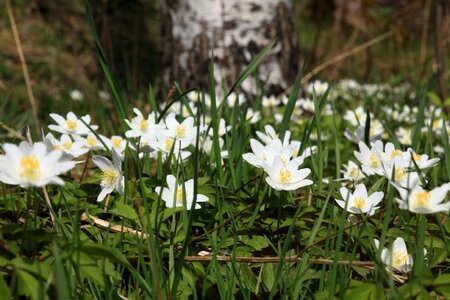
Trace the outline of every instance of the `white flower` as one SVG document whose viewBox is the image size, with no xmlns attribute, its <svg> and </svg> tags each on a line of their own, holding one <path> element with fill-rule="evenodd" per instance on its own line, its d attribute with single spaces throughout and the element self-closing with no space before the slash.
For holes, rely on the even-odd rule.
<svg viewBox="0 0 450 300">
<path fill-rule="evenodd" d="M 236 105 L 240 106 L 246 102 L 247 100 L 244 94 L 238 94 L 234 92 L 233 92 L 226 98 L 227 102 L 227 105 L 231 108 L 235 106 Z"/>
<path fill-rule="evenodd" d="M 272 187 L 277 190 L 295 190 L 301 187 L 307 186 L 313 184 L 312 180 L 305 179 L 312 171 L 308 168 L 299 169 L 300 161 L 293 160 L 284 162 L 278 154 L 275 158 L 272 166 L 266 166 L 265 170 L 269 176 L 266 178 L 266 182 Z"/>
<path fill-rule="evenodd" d="M 19 146 L 12 144 L 4 144 L 3 147 L 5 154 L 0 156 L 0 180 L 6 184 L 19 185 L 23 187 L 35 186 L 40 187 L 50 184 L 64 185 L 64 181 L 59 178 L 58 175 L 67 172 L 75 166 L 75 162 L 68 160 L 61 161 L 62 152 L 58 151 L 47 151 L 46 145 L 41 142 L 35 143 L 32 145 L 24 141 L 19 144 Z"/>
<path fill-rule="evenodd" d="M 363 107 L 362 106 L 358 106 L 354 111 L 349 110 L 348 109 L 344 115 L 344 120 L 345 120 L 351 123 L 351 125 L 355 126 L 355 127 L 359 125 L 364 126 L 366 121 L 366 112 L 365 112 Z M 371 114 L 371 118 L 372 120 L 372 116 Z"/>
<path fill-rule="evenodd" d="M 395 159 L 393 163 L 387 163 L 383 162 L 383 172 L 385 177 L 389 179 L 392 184 L 397 187 L 401 187 L 406 188 L 411 184 L 409 183 L 419 180 L 419 176 L 417 172 L 413 172 L 408 166 L 407 162 L 401 159 Z"/>
<path fill-rule="evenodd" d="M 218 133 L 219 137 L 221 137 L 226 134 L 230 129 L 231 131 L 231 125 L 227 126 L 225 120 L 222 118 L 221 118 L 218 125 Z M 213 136 L 214 133 L 212 128 L 211 128 L 208 133 L 211 136 Z"/>
<path fill-rule="evenodd" d="M 314 93 L 319 97 L 323 95 L 326 91 L 328 89 L 329 85 L 328 83 L 319 81 L 320 80 L 316 80 L 313 82 L 309 83 L 306 89 L 309 94 L 312 95 Z"/>
<path fill-rule="evenodd" d="M 173 150 L 173 154 L 177 159 L 180 155 L 182 160 L 187 158 L 192 154 L 187 151 L 181 151 L 190 145 L 187 143 L 182 144 L 181 142 L 173 138 L 170 133 L 166 130 L 161 130 L 156 133 L 156 141 L 152 147 L 157 150 L 162 152 L 164 160 Z"/>
<path fill-rule="evenodd" d="M 352 129 L 347 128 L 344 132 L 344 136 L 349 140 L 353 142 L 358 143 L 364 140 L 365 134 L 365 127 L 361 125 L 357 125 L 356 131 Z M 380 139 L 384 131 L 383 127 L 382 127 L 380 122 L 374 119 L 374 123 L 375 127 L 374 128 L 371 124 L 371 128 L 369 132 L 369 136 L 370 142 L 374 142 Z"/>
<path fill-rule="evenodd" d="M 81 101 L 85 98 L 84 97 L 80 90 L 75 89 L 70 92 L 70 96 L 72 100 L 77 101 Z"/>
<path fill-rule="evenodd" d="M 347 164 L 348 165 L 343 165 L 343 169 L 341 172 L 343 175 L 344 179 L 353 180 L 351 181 L 357 182 L 361 180 L 365 177 L 364 173 L 362 172 L 357 164 L 350 160 L 349 160 Z"/>
<path fill-rule="evenodd" d="M 113 164 L 106 158 L 102 156 L 96 155 L 93 156 L 92 159 L 94 163 L 102 172 L 102 180 L 100 184 L 102 189 L 100 193 L 97 198 L 97 202 L 101 201 L 109 194 L 115 189 L 116 189 L 118 193 L 123 195 L 124 191 L 124 178 L 122 174 L 122 164 L 120 156 L 114 148 L 112 148 L 112 152 Z"/>
<path fill-rule="evenodd" d="M 136 138 L 141 137 L 145 135 L 147 140 L 155 140 L 155 132 L 158 128 L 158 125 L 156 123 L 154 114 L 149 114 L 147 119 L 145 119 L 140 111 L 136 108 L 133 109 L 136 115 L 131 121 L 125 119 L 125 121 L 130 128 L 125 134 L 126 137 L 131 138 Z"/>
<path fill-rule="evenodd" d="M 405 159 L 408 163 L 409 167 L 413 169 L 415 168 L 413 161 L 416 163 L 419 169 L 427 169 L 433 167 L 438 164 L 440 160 L 439 158 L 435 158 L 429 159 L 428 155 L 424 154 L 420 155 L 416 153 L 410 148 L 408 148 L 405 154 Z"/>
<path fill-rule="evenodd" d="M 274 95 L 269 95 L 271 96 L 263 96 L 262 99 L 262 106 L 264 107 L 273 108 L 278 106 L 281 104 L 281 100 L 276 98 Z"/>
<path fill-rule="evenodd" d="M 253 109 L 249 108 L 248 107 L 245 119 L 251 124 L 257 123 L 261 118 L 261 114 L 260 111 L 258 111 L 254 112 Z"/>
<path fill-rule="evenodd" d="M 265 129 L 265 133 L 259 132 L 261 131 L 256 131 L 256 134 L 260 139 L 262 141 L 267 145 L 268 144 L 275 139 L 279 139 L 277 134 L 274 129 L 271 125 L 267 125 L 263 128 Z M 291 132 L 287 130 L 284 137 L 282 145 L 285 146 L 289 145 L 290 135 L 291 137 Z"/>
<path fill-rule="evenodd" d="M 45 136 L 45 141 L 49 141 L 52 145 L 54 149 L 61 151 L 71 156 L 72 157 L 76 158 L 88 152 L 90 150 L 86 148 L 85 148 L 82 142 L 79 140 L 72 141 L 71 137 L 67 134 L 63 134 L 60 139 L 60 140 L 57 139 L 50 133 Z"/>
<path fill-rule="evenodd" d="M 210 107 L 211 104 L 210 95 L 196 90 L 189 92 L 186 96 L 188 99 L 189 100 L 195 103 L 201 103 L 203 97 L 205 98 L 205 102 L 208 107 Z"/>
<path fill-rule="evenodd" d="M 427 132 L 431 127 L 431 130 L 432 132 L 437 134 L 437 135 L 441 134 L 442 131 L 445 123 L 445 126 L 447 129 L 448 130 L 450 126 L 450 123 L 443 118 L 441 119 L 437 117 L 435 117 L 433 121 L 433 123 L 431 118 L 429 119 L 425 119 L 425 127 L 422 128 L 422 132 Z"/>
<path fill-rule="evenodd" d="M 401 197 L 402 198 L 396 200 L 399 205 L 400 209 L 408 210 L 411 212 L 422 214 L 429 214 L 439 212 L 443 212 L 448 213 L 450 209 L 450 202 L 442 203 L 450 190 L 450 183 L 443 184 L 439 187 L 437 187 L 430 191 L 424 189 L 419 185 L 419 181 L 417 178 L 415 181 L 411 181 L 408 185 L 409 189 L 405 189 L 400 187 L 396 187 Z"/>
<path fill-rule="evenodd" d="M 105 137 L 104 140 L 105 144 L 107 145 L 109 149 L 115 149 L 121 158 L 123 156 L 123 152 L 124 152 L 126 148 L 127 142 L 123 137 L 116 135 L 114 135 L 109 139 Z"/>
<path fill-rule="evenodd" d="M 102 90 L 101 89 L 98 93 L 99 98 L 104 101 L 109 101 L 111 98 L 111 96 L 109 92 Z"/>
<path fill-rule="evenodd" d="M 161 195 L 161 199 L 165 202 L 167 207 L 184 207 L 189 210 L 191 210 L 194 199 L 194 183 L 193 179 L 191 179 L 182 184 L 178 184 L 175 176 L 171 175 L 167 175 L 166 180 L 168 187 L 156 187 L 155 190 L 156 193 Z M 196 203 L 194 209 L 198 209 L 202 207 L 197 203 L 202 202 L 208 202 L 208 197 L 201 194 L 197 194 Z"/>
<path fill-rule="evenodd" d="M 337 204 L 341 207 L 345 209 L 349 212 L 353 214 L 360 214 L 362 213 L 370 215 L 374 214 L 375 210 L 379 208 L 378 204 L 380 203 L 383 198 L 384 194 L 383 192 L 374 192 L 369 196 L 365 185 L 361 183 L 357 185 L 353 194 L 349 192 L 349 190 L 345 187 L 341 187 L 340 192 L 343 200 L 336 200 Z"/>
<path fill-rule="evenodd" d="M 406 128 L 400 127 L 396 130 L 396 136 L 401 144 L 406 145 L 411 145 L 412 143 L 412 133 L 410 128 Z"/>
<path fill-rule="evenodd" d="M 180 123 L 176 120 L 175 115 L 171 113 L 166 117 L 165 121 L 167 128 L 167 132 L 169 136 L 178 141 L 181 142 L 182 148 L 184 148 L 188 145 L 195 143 L 197 133 L 197 129 L 194 125 L 194 118 L 190 117 L 186 118 Z"/>
<path fill-rule="evenodd" d="M 386 266 L 391 269 L 396 269 L 403 272 L 408 272 L 412 270 L 413 264 L 413 260 L 412 256 L 408 253 L 405 242 L 401 237 L 397 237 L 394 242 L 391 249 L 383 248 L 381 254 L 381 259 Z M 376 248 L 379 248 L 380 244 L 378 240 L 374 238 L 374 241 Z"/>
<path fill-rule="evenodd" d="M 75 135 L 74 137 L 75 141 L 77 141 L 83 145 L 83 147 L 91 151 L 94 150 L 104 150 L 105 147 L 103 145 L 94 134 L 89 134 L 86 138 L 79 136 Z M 108 139 L 101 135 L 99 135 L 100 137 L 103 141 L 107 140 Z"/>
<path fill-rule="evenodd" d="M 266 145 L 264 145 L 255 139 L 250 139 L 250 145 L 253 153 L 246 153 L 242 156 L 244 160 L 256 167 L 265 169 L 266 165 L 271 166 L 275 157 L 282 149 L 281 141 L 278 139 L 273 140 Z"/>
<path fill-rule="evenodd" d="M 380 153 L 383 153 L 383 144 L 380 140 L 373 143 L 370 150 L 364 142 L 360 141 L 359 146 L 360 152 L 354 151 L 355 156 L 362 165 L 362 170 L 365 174 L 370 175 L 378 174 L 379 175 L 383 175 L 382 160 Z"/>
<path fill-rule="evenodd" d="M 91 133 L 90 129 L 85 125 L 77 117 L 73 112 L 69 112 L 66 119 L 58 114 L 52 113 L 51 112 L 50 116 L 58 125 L 49 125 L 48 127 L 52 130 L 60 133 L 80 135 L 86 135 Z M 90 124 L 91 119 L 89 115 L 86 115 L 80 118 L 88 125 Z M 97 125 L 89 125 L 95 131 L 98 127 Z"/>
</svg>

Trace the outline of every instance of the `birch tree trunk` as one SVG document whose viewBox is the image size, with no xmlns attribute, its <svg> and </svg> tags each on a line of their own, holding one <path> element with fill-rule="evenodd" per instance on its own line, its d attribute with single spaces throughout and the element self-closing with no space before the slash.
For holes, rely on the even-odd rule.
<svg viewBox="0 0 450 300">
<path fill-rule="evenodd" d="M 185 88 L 190 87 L 195 87 L 207 89 L 209 84 L 209 69 L 211 50 L 214 50 L 215 76 L 216 83 L 229 88 L 254 56 L 266 46 L 272 39 L 276 38 L 277 42 L 268 56 L 259 67 L 259 79 L 265 83 L 267 93 L 279 94 L 289 87 L 293 82 L 298 71 L 299 57 L 296 32 L 292 12 L 292 0 L 166 0 L 163 5 L 162 48 L 163 78 L 168 85 L 175 80 Z M 257 91 L 255 78 L 248 78 L 241 87 L 242 91 L 253 94 Z"/>
</svg>

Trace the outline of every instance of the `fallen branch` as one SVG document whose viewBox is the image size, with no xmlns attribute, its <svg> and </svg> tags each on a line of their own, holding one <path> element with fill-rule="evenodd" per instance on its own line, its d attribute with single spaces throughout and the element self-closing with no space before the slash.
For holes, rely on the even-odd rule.
<svg viewBox="0 0 450 300">
<path fill-rule="evenodd" d="M 111 231 L 119 233 L 126 233 L 136 235 L 141 238 L 147 239 L 148 235 L 138 230 L 133 229 L 128 227 L 113 224 L 107 221 L 97 217 L 93 216 L 89 216 L 85 213 L 84 212 L 81 216 L 80 220 L 89 222 L 99 227 L 99 228 L 111 230 Z"/>
<path fill-rule="evenodd" d="M 213 260 L 217 260 L 219 262 L 229 262 L 252 263 L 279 263 L 281 260 L 281 258 L 277 256 L 259 257 L 246 257 L 238 256 L 234 257 L 228 256 L 210 256 L 212 255 L 204 256 L 199 255 L 197 256 L 185 256 L 184 259 L 185 262 L 209 262 Z M 347 265 L 356 266 L 372 270 L 374 269 L 374 262 L 370 261 L 361 261 L 339 260 L 337 261 L 329 259 L 304 259 L 299 257 L 295 255 L 296 256 L 284 257 L 283 261 L 289 263 L 296 263 L 305 261 L 310 264 L 331 265 L 336 263 L 339 265 Z M 398 272 L 403 274 L 398 274 L 391 272 L 392 278 L 399 283 L 403 283 L 407 280 L 407 276 L 403 275 L 404 273 L 397 269 L 394 270 Z"/>
<path fill-rule="evenodd" d="M 255 263 L 277 263 L 281 261 L 281 258 L 277 256 L 257 257 L 248 257 L 238 256 L 234 257 L 228 256 L 185 256 L 184 260 L 188 262 L 203 262 L 210 261 L 214 259 L 220 262 L 232 262 Z M 344 260 L 342 261 L 337 261 L 337 264 L 344 265 L 352 265 L 364 267 L 371 267 L 375 265 L 372 261 L 354 261 Z M 335 263 L 335 260 L 325 259 L 307 259 L 306 261 L 311 264 L 318 264 L 331 265 Z M 305 261 L 305 259 L 295 256 L 288 257 L 284 257 L 283 261 L 290 263 L 296 263 Z"/>
</svg>

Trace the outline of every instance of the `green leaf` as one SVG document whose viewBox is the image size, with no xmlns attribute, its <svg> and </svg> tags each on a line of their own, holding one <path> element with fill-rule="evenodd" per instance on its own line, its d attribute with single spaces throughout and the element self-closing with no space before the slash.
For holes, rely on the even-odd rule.
<svg viewBox="0 0 450 300">
<path fill-rule="evenodd" d="M 8 285 L 5 280 L 3 275 L 0 275 L 0 296 L 1 294 L 3 298 L 4 296 L 4 299 L 10 299 L 11 297 L 11 292 Z"/>
<path fill-rule="evenodd" d="M 270 263 L 266 264 L 263 264 L 261 267 L 262 271 L 262 281 L 267 290 L 271 290 L 273 286 L 275 281 L 274 279 L 275 275 L 274 268 L 274 264 Z"/>
<path fill-rule="evenodd" d="M 268 239 L 266 237 L 262 236 L 254 236 L 251 238 L 250 238 L 247 236 L 243 236 L 241 240 L 244 244 L 249 246 L 258 251 L 263 249 L 269 247 L 270 243 Z"/>
<path fill-rule="evenodd" d="M 35 300 L 41 299 L 39 291 L 40 291 L 40 285 L 38 280 L 34 276 L 29 273 L 25 271 L 18 271 L 17 274 L 17 286 L 18 294 L 21 295 L 25 295 L 27 298 Z"/>
<path fill-rule="evenodd" d="M 124 204 L 123 202 L 118 201 L 111 210 L 109 210 L 110 213 L 117 216 L 123 217 L 130 220 L 137 221 L 138 219 L 136 212 L 132 206 Z"/>
<path fill-rule="evenodd" d="M 439 276 L 434 280 L 432 285 L 435 286 L 442 285 L 446 285 L 450 286 L 450 274 L 442 274 Z"/>
<path fill-rule="evenodd" d="M 375 293 L 377 287 L 375 284 L 371 283 L 365 283 L 363 284 L 358 286 L 354 288 L 349 290 L 345 295 L 344 299 L 359 299 L 357 300 L 371 299 L 371 295 Z"/>
<path fill-rule="evenodd" d="M 293 88 L 290 95 L 289 96 L 288 103 L 286 104 L 283 116 L 281 123 L 279 132 L 280 138 L 283 141 L 284 136 L 286 131 L 289 127 L 289 122 L 291 119 L 292 115 L 299 92 L 300 92 L 301 86 L 302 71 L 300 71 L 297 75 L 296 79 L 295 80 Z"/>
<path fill-rule="evenodd" d="M 119 116 L 121 125 L 124 132 L 126 131 L 128 127 L 124 120 L 127 119 L 127 114 L 125 108 L 124 101 L 120 93 L 119 86 L 114 77 L 107 63 L 105 54 L 101 45 L 101 43 L 96 30 L 95 24 L 92 13 L 90 7 L 89 0 L 85 0 L 85 6 L 86 14 L 91 33 L 94 39 L 101 67 L 104 72 L 106 78 L 110 89 L 112 93 L 114 104 Z"/>
</svg>

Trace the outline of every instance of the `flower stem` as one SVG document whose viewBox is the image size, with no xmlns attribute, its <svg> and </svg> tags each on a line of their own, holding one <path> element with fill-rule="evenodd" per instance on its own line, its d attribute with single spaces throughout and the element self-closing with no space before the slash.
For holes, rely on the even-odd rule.
<svg viewBox="0 0 450 300">
<path fill-rule="evenodd" d="M 41 188 L 42 189 L 47 206 L 49 210 L 53 226 L 54 226 L 56 230 L 60 233 L 59 227 L 58 226 L 56 222 L 56 218 L 55 213 L 52 207 L 51 201 L 49 197 L 48 193 L 45 186 Z"/>
<path fill-rule="evenodd" d="M 108 210 L 109 205 L 110 201 L 110 194 L 108 194 L 105 202 L 104 209 L 105 214 Z"/>
</svg>

